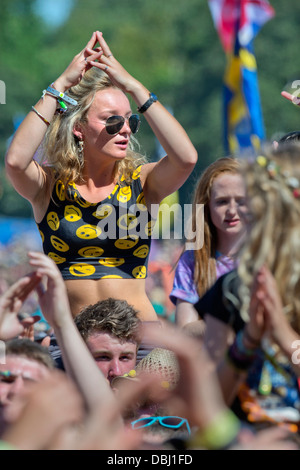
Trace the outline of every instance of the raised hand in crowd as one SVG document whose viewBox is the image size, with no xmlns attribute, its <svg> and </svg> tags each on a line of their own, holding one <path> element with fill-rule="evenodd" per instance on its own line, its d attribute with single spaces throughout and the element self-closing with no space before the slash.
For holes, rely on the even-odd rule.
<svg viewBox="0 0 300 470">
<path fill-rule="evenodd" d="M 13 337 L 23 334 L 25 330 L 31 327 L 36 321 L 40 320 L 39 315 L 31 316 L 21 311 L 23 304 L 30 293 L 32 293 L 41 280 L 39 276 L 35 274 L 29 274 L 18 280 L 4 292 L 0 298 L 0 340 L 7 340 Z"/>
</svg>

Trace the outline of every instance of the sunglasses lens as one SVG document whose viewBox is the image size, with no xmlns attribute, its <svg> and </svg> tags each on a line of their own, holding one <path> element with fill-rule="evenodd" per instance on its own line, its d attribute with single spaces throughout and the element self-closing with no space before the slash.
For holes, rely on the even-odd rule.
<svg viewBox="0 0 300 470">
<path fill-rule="evenodd" d="M 162 423 L 166 426 L 174 426 L 179 427 L 185 421 L 182 418 L 178 417 L 165 417 L 162 419 Z"/>
<path fill-rule="evenodd" d="M 118 133 L 122 128 L 125 122 L 125 118 L 123 116 L 119 116 L 115 115 L 117 116 L 112 116 L 107 119 L 105 126 L 106 126 L 106 130 L 109 135 L 114 135 Z M 134 135 L 138 130 L 140 125 L 140 120 L 138 115 L 136 114 L 130 116 L 129 121 L 129 126 L 131 130 L 131 131 Z"/>
<path fill-rule="evenodd" d="M 120 116 L 112 116 L 108 118 L 105 125 L 106 126 L 106 130 L 109 135 L 113 135 L 118 133 L 122 128 L 124 124 L 125 120 L 124 117 Z"/>
<path fill-rule="evenodd" d="M 152 421 L 153 421 L 153 418 L 149 417 L 150 418 L 144 418 L 140 419 L 135 422 L 132 423 L 133 430 L 134 429 L 142 428 L 146 426 Z"/>
<path fill-rule="evenodd" d="M 134 134 L 138 132 L 140 124 L 140 120 L 138 115 L 136 114 L 134 114 L 130 116 L 129 121 L 129 125 L 132 132 Z"/>
</svg>

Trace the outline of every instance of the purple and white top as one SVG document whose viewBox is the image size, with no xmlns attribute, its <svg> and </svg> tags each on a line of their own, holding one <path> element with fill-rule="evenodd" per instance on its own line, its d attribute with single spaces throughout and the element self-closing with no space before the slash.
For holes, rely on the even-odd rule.
<svg viewBox="0 0 300 470">
<path fill-rule="evenodd" d="M 195 265 L 194 252 L 193 250 L 187 250 L 182 254 L 177 266 L 174 279 L 172 291 L 169 297 L 175 306 L 178 299 L 194 304 L 199 300 L 199 298 L 194 281 L 194 269 Z M 216 265 L 216 279 L 217 279 L 224 274 L 236 268 L 236 261 L 228 257 L 217 252 Z"/>
</svg>

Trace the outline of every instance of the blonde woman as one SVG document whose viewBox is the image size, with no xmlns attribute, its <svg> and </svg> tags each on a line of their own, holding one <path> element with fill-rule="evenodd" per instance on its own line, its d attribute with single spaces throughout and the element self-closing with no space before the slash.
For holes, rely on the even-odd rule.
<svg viewBox="0 0 300 470">
<path fill-rule="evenodd" d="M 243 180 L 239 172 L 240 166 L 235 158 L 225 157 L 217 160 L 207 167 L 201 176 L 197 184 L 194 195 L 192 217 L 192 233 L 202 230 L 204 234 L 202 246 L 194 250 L 186 250 L 182 255 L 177 266 L 172 291 L 169 298 L 176 306 L 176 323 L 180 326 L 184 326 L 199 319 L 198 314 L 193 306 L 218 277 L 236 267 L 236 254 L 243 238 L 245 230 L 244 218 L 242 214 L 246 211 L 245 196 L 245 190 Z M 204 228 L 197 215 L 197 204 L 204 204 Z"/>
<path fill-rule="evenodd" d="M 148 89 L 126 71 L 113 55 L 100 32 L 96 31 L 84 49 L 76 55 L 65 71 L 43 92 L 42 97 L 29 113 L 17 131 L 6 155 L 6 166 L 7 174 L 16 190 L 32 204 L 34 216 L 42 236 L 44 252 L 55 261 L 65 280 L 73 316 L 77 315 L 82 308 L 109 297 L 125 299 L 139 311 L 140 319 L 144 321 L 157 321 L 157 316 L 145 291 L 145 281 L 152 229 L 154 222 L 151 211 L 163 198 L 180 187 L 191 173 L 197 160 L 197 153 L 183 128 Z M 142 113 L 167 154 L 157 163 L 147 163 L 135 152 L 133 134 L 137 133 Z M 33 158 L 38 147 L 43 142 L 46 165 L 40 166 Z M 127 94 L 136 104 L 138 113 L 132 111 Z"/>
</svg>

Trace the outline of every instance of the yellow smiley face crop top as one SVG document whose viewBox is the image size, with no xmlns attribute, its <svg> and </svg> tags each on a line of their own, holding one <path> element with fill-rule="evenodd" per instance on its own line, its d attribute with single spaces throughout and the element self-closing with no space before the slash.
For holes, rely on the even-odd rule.
<svg viewBox="0 0 300 470">
<path fill-rule="evenodd" d="M 155 223 L 147 209 L 140 179 L 140 166 L 132 173 L 132 181 L 129 186 L 124 182 L 117 183 L 112 193 L 104 200 L 98 203 L 90 203 L 81 197 L 74 183 L 68 185 L 68 200 L 64 195 L 64 188 L 62 183 L 59 179 L 54 186 L 51 199 L 46 213 L 42 221 L 37 225 L 42 239 L 44 253 L 54 260 L 61 272 L 63 279 L 69 279 L 140 278 L 145 278 L 147 274 L 147 267 L 150 248 L 152 231 Z"/>
</svg>

